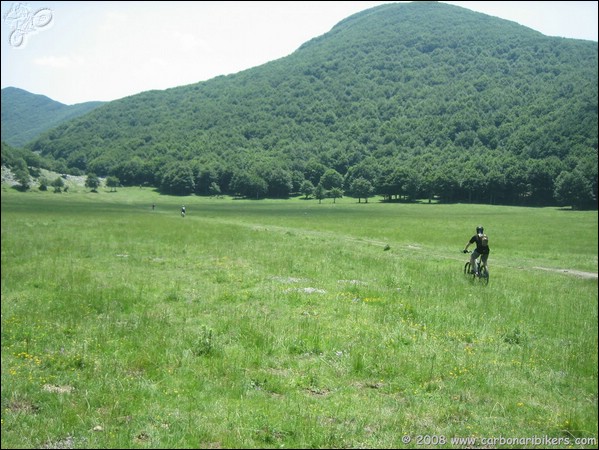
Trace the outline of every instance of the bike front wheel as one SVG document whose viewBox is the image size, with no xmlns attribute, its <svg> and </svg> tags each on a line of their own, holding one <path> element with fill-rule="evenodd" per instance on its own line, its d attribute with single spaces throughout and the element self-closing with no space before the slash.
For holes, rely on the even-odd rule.
<svg viewBox="0 0 599 450">
<path fill-rule="evenodd" d="M 467 275 L 471 276 L 471 265 L 469 261 L 465 263 L 464 268 L 464 274 Z"/>
</svg>

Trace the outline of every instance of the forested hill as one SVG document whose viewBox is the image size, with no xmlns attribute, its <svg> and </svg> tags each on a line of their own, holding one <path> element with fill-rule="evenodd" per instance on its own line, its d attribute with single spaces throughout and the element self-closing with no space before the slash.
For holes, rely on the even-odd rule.
<svg viewBox="0 0 599 450">
<path fill-rule="evenodd" d="M 146 183 L 162 187 L 163 192 L 209 194 L 211 185 L 225 192 L 253 196 L 286 196 L 306 181 L 325 188 L 340 187 L 348 193 L 370 187 L 378 194 L 408 198 L 437 196 L 445 201 L 476 201 L 527 204 L 553 204 L 558 183 L 584 183 L 575 188 L 584 192 L 587 202 L 597 202 L 598 46 L 596 42 L 550 37 L 514 23 L 443 3 L 415 2 L 383 5 L 346 18 L 327 33 L 308 42 L 287 57 L 236 74 L 163 91 L 151 91 L 112 102 L 45 134 L 30 147 L 61 162 L 64 166 L 84 172 L 117 176 L 125 185 Z"/>
<path fill-rule="evenodd" d="M 102 102 L 88 102 L 69 106 L 53 100 L 45 96 L 31 93 L 24 90 L 12 87 L 8 87 L 1 90 L 1 133 L 3 141 L 14 146 L 21 146 L 38 137 L 44 132 L 64 122 L 85 114 L 102 104 Z"/>
</svg>

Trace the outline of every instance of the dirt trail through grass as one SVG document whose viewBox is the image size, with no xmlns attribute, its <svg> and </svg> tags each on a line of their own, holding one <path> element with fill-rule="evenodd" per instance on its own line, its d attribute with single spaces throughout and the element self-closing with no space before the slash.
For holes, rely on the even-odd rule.
<svg viewBox="0 0 599 450">
<path fill-rule="evenodd" d="M 588 279 L 598 279 L 598 275 L 597 273 L 578 271 L 579 270 L 565 269 L 548 268 L 542 267 L 533 267 L 533 269 L 549 271 L 556 272 Z"/>
<path fill-rule="evenodd" d="M 273 225 L 259 224 L 211 218 L 208 220 L 213 220 L 230 225 L 234 225 L 247 227 L 257 231 L 275 232 L 280 233 L 307 236 L 331 241 L 335 240 L 376 246 L 382 249 L 398 249 L 417 252 L 426 250 L 418 244 L 400 244 L 373 239 L 363 238 L 347 235 L 341 235 L 330 231 L 312 230 L 302 228 L 286 227 Z M 598 274 L 593 272 L 588 272 L 571 269 L 559 268 L 552 268 L 533 266 L 530 269 L 554 272 L 586 279 L 599 279 Z M 459 260 L 463 256 L 451 256 L 439 254 L 433 256 L 446 259 Z M 517 269 L 524 270 L 524 267 L 511 267 Z"/>
</svg>

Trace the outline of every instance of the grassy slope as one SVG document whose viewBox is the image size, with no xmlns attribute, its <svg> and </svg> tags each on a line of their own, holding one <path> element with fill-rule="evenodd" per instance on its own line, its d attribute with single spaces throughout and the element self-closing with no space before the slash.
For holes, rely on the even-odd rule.
<svg viewBox="0 0 599 450">
<path fill-rule="evenodd" d="M 352 199 L 318 201 L 261 201 L 185 198 L 188 217 L 177 215 L 182 199 L 160 196 L 148 189 L 130 189 L 92 194 L 74 190 L 68 194 L 2 192 L 2 447 L 65 446 L 104 448 L 163 447 L 404 447 L 402 436 L 518 437 L 597 438 L 597 281 L 534 269 L 538 266 L 597 272 L 597 212 L 462 205 L 418 205 L 358 204 Z M 458 252 L 480 222 L 492 237 L 491 282 L 486 289 L 463 278 L 460 270 L 465 257 Z"/>
</svg>

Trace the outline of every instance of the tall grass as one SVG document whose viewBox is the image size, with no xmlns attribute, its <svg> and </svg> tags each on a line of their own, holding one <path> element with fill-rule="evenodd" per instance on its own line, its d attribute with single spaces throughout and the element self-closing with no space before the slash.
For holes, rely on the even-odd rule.
<svg viewBox="0 0 599 450">
<path fill-rule="evenodd" d="M 558 271 L 564 269 L 597 273 L 597 212 L 472 205 L 407 205 L 337 199 L 336 203 L 299 200 L 271 201 L 165 197 L 147 189 L 122 189 L 115 193 L 71 192 L 67 194 L 2 192 L 2 448 L 262 448 L 417 447 L 417 435 L 478 438 L 499 437 L 522 438 L 536 436 L 570 439 L 576 448 L 597 447 L 597 281 Z M 479 223 L 491 236 L 490 283 L 486 287 L 463 277 L 461 250 Z M 181 202 L 187 206 L 187 218 L 179 217 Z M 443 447 L 469 446 L 448 442 Z"/>
</svg>

